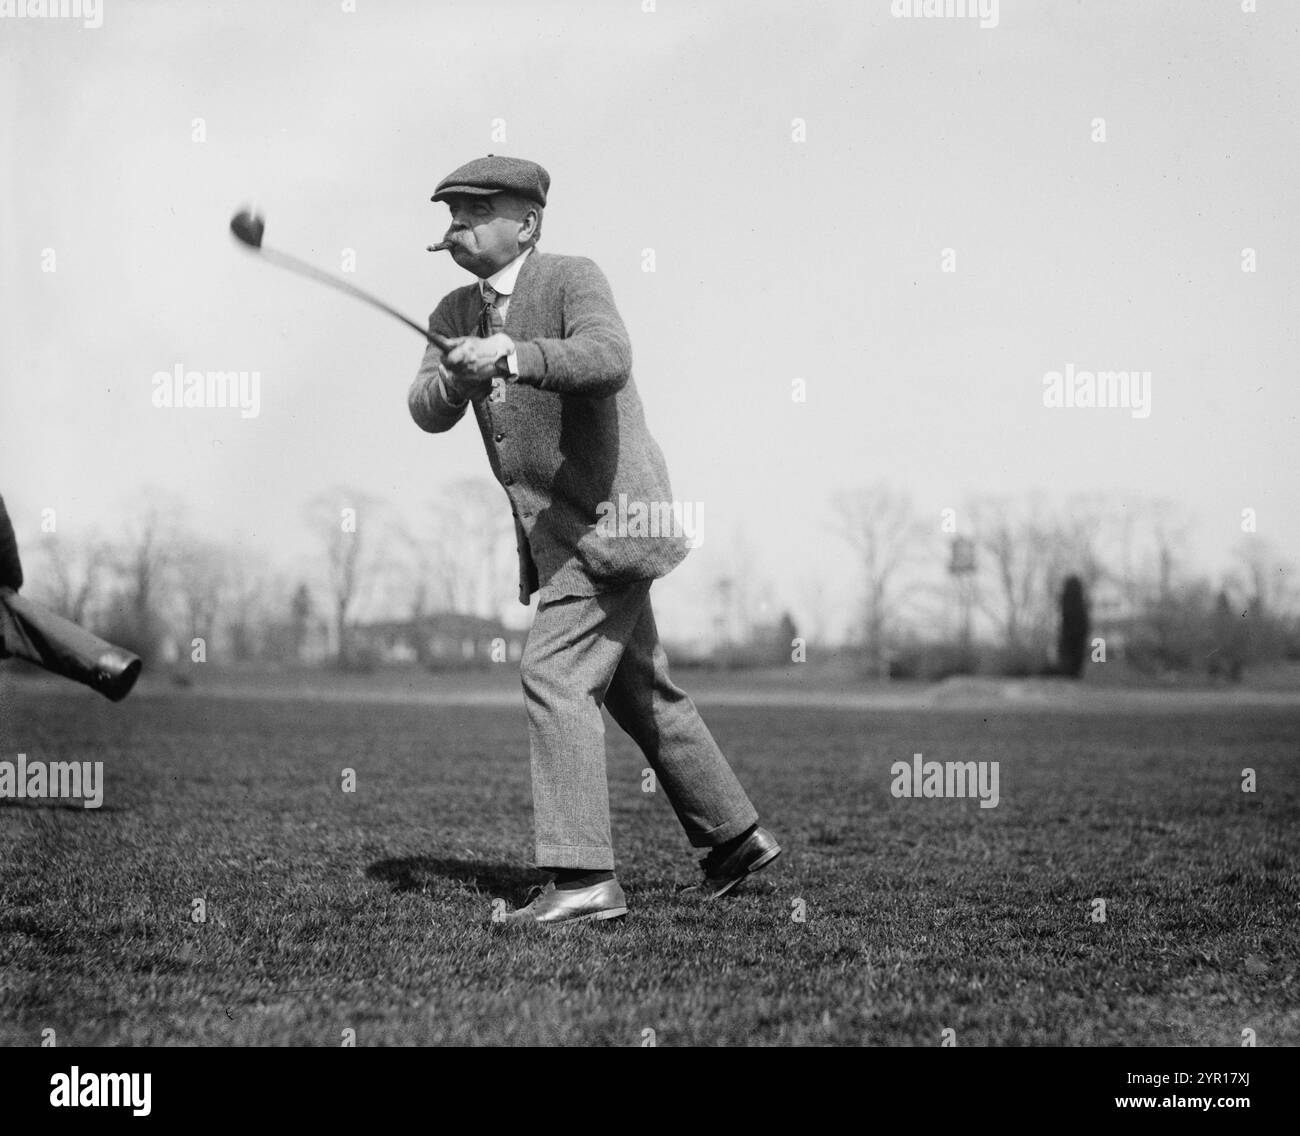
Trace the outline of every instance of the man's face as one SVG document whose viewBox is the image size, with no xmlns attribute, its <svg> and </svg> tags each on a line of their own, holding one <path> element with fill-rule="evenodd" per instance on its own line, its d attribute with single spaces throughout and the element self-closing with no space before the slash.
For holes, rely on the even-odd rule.
<svg viewBox="0 0 1300 1136">
<path fill-rule="evenodd" d="M 521 253 L 531 233 L 528 217 L 528 203 L 507 194 L 490 195 L 453 195 L 445 200 L 451 214 L 451 223 L 445 238 L 453 243 L 449 253 L 457 264 L 481 278 L 486 278 L 507 265 Z"/>
</svg>

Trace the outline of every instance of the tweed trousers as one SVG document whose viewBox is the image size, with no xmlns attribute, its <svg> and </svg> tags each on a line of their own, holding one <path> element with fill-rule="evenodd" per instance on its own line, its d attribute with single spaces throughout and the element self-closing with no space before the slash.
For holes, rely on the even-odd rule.
<svg viewBox="0 0 1300 1136">
<path fill-rule="evenodd" d="M 651 579 L 635 580 L 592 596 L 542 596 L 521 660 L 521 675 L 529 721 L 537 866 L 551 868 L 614 869 L 602 705 L 641 749 L 692 845 L 709 848 L 741 834 L 757 821 L 757 813 L 689 697 L 672 682 L 650 604 Z"/>
</svg>

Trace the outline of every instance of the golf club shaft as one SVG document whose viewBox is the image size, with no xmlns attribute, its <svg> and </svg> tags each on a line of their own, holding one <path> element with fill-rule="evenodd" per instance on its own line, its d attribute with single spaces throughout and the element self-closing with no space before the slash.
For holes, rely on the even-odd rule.
<svg viewBox="0 0 1300 1136">
<path fill-rule="evenodd" d="M 452 344 L 445 338 L 428 330 L 372 295 L 355 286 L 292 256 L 262 245 L 258 250 L 266 258 L 279 266 L 345 292 L 379 309 L 409 326 L 429 342 L 444 352 L 451 350 Z"/>
</svg>

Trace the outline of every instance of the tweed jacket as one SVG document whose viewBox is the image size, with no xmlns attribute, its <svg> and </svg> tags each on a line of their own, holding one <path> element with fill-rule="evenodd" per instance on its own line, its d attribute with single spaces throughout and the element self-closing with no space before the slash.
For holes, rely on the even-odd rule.
<svg viewBox="0 0 1300 1136">
<path fill-rule="evenodd" d="M 681 524 L 665 524 L 672 498 L 663 452 L 648 431 L 631 368 L 631 344 L 603 272 L 588 258 L 534 252 L 524 259 L 510 299 L 504 330 L 516 345 L 519 380 L 495 385 L 493 394 L 472 403 L 493 474 L 504 489 L 511 506 L 518 545 L 520 602 L 526 605 L 535 590 L 549 596 L 595 594 L 629 580 L 663 577 L 686 556 L 691 540 Z M 430 344 L 407 397 L 414 422 L 430 434 L 449 430 L 463 417 L 466 407 L 453 405 L 443 395 L 437 376 L 442 353 Z M 476 334 L 483 307 L 477 282 L 445 295 L 429 318 L 429 330 L 450 337 Z M 651 527 L 601 524 L 622 504 L 656 511 L 660 521 Z"/>
</svg>

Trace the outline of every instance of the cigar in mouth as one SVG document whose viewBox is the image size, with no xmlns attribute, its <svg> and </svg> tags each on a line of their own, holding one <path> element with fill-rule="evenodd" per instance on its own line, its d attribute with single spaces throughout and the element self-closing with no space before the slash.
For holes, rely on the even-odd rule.
<svg viewBox="0 0 1300 1136">
<path fill-rule="evenodd" d="M 450 249 L 455 246 L 455 241 L 444 240 L 434 245 L 427 246 L 427 251 L 433 252 L 436 251 L 445 251 Z"/>
</svg>

